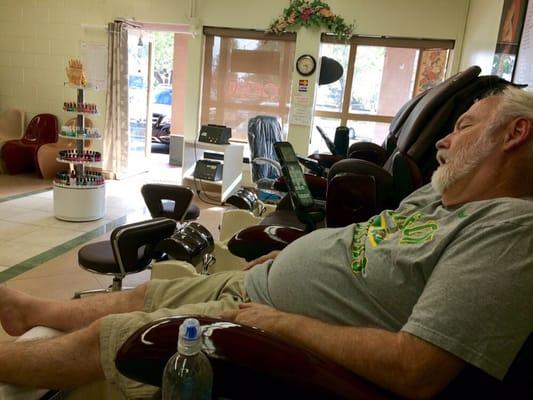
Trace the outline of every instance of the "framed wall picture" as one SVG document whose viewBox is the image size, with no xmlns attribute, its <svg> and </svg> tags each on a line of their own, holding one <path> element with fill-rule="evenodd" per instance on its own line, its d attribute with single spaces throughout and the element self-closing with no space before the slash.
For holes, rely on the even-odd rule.
<svg viewBox="0 0 533 400">
<path fill-rule="evenodd" d="M 533 67 L 532 69 L 533 61 L 533 1 L 529 1 L 522 32 L 516 65 L 514 72 L 513 81 L 515 83 L 528 85 L 526 89 L 533 92 Z"/>
<path fill-rule="evenodd" d="M 504 0 L 499 32 L 493 62 L 492 74 L 497 75 L 510 81 L 513 79 L 514 69 L 518 52 L 526 10 L 528 4 L 528 0 Z"/>
</svg>

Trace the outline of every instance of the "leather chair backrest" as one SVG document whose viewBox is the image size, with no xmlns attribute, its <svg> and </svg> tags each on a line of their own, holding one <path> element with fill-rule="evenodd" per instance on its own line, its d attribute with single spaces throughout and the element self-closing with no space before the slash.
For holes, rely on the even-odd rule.
<svg viewBox="0 0 533 400">
<path fill-rule="evenodd" d="M 393 129 L 397 134 L 397 151 L 408 156 L 419 167 L 423 184 L 429 181 L 433 171 L 437 167 L 435 143 L 452 131 L 456 121 L 463 113 L 467 111 L 476 100 L 485 96 L 492 91 L 498 91 L 511 83 L 496 76 L 487 76 L 477 77 L 480 71 L 479 67 L 474 66 L 452 77 L 424 93 L 399 127 L 399 119 Z M 384 168 L 393 173 L 393 158 L 392 156 L 384 163 Z"/>
<path fill-rule="evenodd" d="M 396 149 L 396 146 L 401 129 L 406 120 L 423 97 L 427 94 L 429 90 L 427 90 L 413 97 L 402 106 L 393 118 L 389 126 L 389 134 L 383 145 L 386 151 L 386 152 L 390 157 Z"/>
<path fill-rule="evenodd" d="M 397 151 L 392 158 L 393 162 L 392 163 L 393 189 L 394 197 L 392 207 L 395 208 L 400 202 L 404 198 L 412 192 L 423 185 L 423 179 L 419 168 L 412 158 L 407 155 Z"/>
<path fill-rule="evenodd" d="M 278 161 L 277 157 L 274 150 L 273 144 L 283 140 L 281 132 L 281 127 L 276 117 L 270 116 L 257 116 L 250 119 L 248 123 L 248 139 L 251 155 L 251 161 L 255 158 L 265 158 L 271 160 Z M 255 182 L 262 178 L 275 179 L 280 176 L 280 172 L 271 165 L 267 164 L 256 165 L 252 163 L 252 180 Z"/>
<path fill-rule="evenodd" d="M 501 90 L 510 83 L 496 76 L 482 76 L 476 78 L 450 95 L 444 103 L 434 112 L 433 116 L 421 129 L 417 129 L 418 134 L 409 141 L 405 140 L 403 136 L 400 139 L 398 146 L 399 150 L 408 155 L 419 167 L 423 177 L 424 181 L 428 181 L 432 173 L 437 166 L 436 155 L 436 142 L 448 134 L 453 131 L 455 123 L 459 117 L 471 107 L 474 102 L 491 92 Z"/>
<path fill-rule="evenodd" d="M 56 116 L 51 114 L 38 114 L 32 118 L 28 126 L 22 139 L 22 142 L 32 144 L 41 144 L 57 142 L 58 138 L 59 124 Z"/>
<path fill-rule="evenodd" d="M 481 70 L 478 66 L 472 66 L 439 84 L 427 92 L 419 101 L 405 120 L 398 135 L 397 146 L 400 151 L 405 152 L 417 138 L 419 131 L 425 127 L 434 117 L 436 113 L 447 100 L 459 90 L 464 87 L 477 78 Z"/>
<path fill-rule="evenodd" d="M 153 218 L 163 217 L 170 218 L 176 221 L 182 221 L 193 198 L 194 194 L 190 188 L 178 185 L 160 184 L 144 184 L 141 189 L 141 193 L 150 213 Z"/>
<path fill-rule="evenodd" d="M 111 235 L 111 242 L 114 256 L 123 274 L 128 273 L 137 272 L 145 269 L 151 261 L 154 255 L 153 251 L 156 245 L 162 240 L 172 235 L 176 228 L 176 221 L 166 218 L 157 218 L 152 220 L 138 222 L 121 226 L 114 229 Z"/>
<path fill-rule="evenodd" d="M 432 115 L 447 98 L 459 88 L 476 78 L 482 70 L 477 66 L 473 66 L 453 76 L 431 89 L 425 91 L 412 98 L 401 107 L 390 122 L 389 133 L 383 145 L 386 151 L 386 155 L 390 157 L 397 151 L 401 135 L 402 137 L 403 148 L 408 147 L 410 143 L 416 136 L 418 130 L 431 120 Z M 349 149 L 347 154 L 351 154 L 351 149 Z"/>
</svg>

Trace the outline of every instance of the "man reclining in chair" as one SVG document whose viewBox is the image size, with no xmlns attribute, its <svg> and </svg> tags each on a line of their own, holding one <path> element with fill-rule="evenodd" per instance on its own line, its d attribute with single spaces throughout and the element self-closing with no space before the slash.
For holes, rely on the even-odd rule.
<svg viewBox="0 0 533 400">
<path fill-rule="evenodd" d="M 133 397 L 149 395 L 150 391 L 121 378 L 114 367 L 115 353 L 128 336 L 143 324 L 164 316 L 190 313 L 224 317 L 271 332 L 290 342 L 297 342 L 389 390 L 408 397 L 429 397 L 440 391 L 469 363 L 501 380 L 533 327 L 533 93 L 508 88 L 504 93 L 480 100 L 457 121 L 454 131 L 437 143 L 439 167 L 430 184 L 412 194 L 394 211 L 385 211 L 368 222 L 335 229 L 322 229 L 306 235 L 279 253 L 266 257 L 247 271 L 238 271 L 166 281 L 151 281 L 130 291 L 61 302 L 35 298 L 1 286 L 0 293 L 0 317 L 6 332 L 17 336 L 33 326 L 43 325 L 70 332 L 60 337 L 31 343 L 8 343 L 0 345 L 0 381 L 51 388 L 75 386 L 103 378 L 116 382 Z"/>
</svg>

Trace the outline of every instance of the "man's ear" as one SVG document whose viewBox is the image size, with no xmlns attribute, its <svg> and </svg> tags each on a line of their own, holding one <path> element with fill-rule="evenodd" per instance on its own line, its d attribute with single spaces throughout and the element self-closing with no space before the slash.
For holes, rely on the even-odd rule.
<svg viewBox="0 0 533 400">
<path fill-rule="evenodd" d="M 504 150 L 510 150 L 519 147 L 525 143 L 533 134 L 533 121 L 526 118 L 520 117 L 512 120 L 506 133 L 504 145 Z"/>
</svg>

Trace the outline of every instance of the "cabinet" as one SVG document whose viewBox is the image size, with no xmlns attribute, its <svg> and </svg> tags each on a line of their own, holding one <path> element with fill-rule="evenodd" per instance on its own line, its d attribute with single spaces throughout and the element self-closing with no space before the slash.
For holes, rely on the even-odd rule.
<svg viewBox="0 0 533 400">
<path fill-rule="evenodd" d="M 67 102 L 63 104 L 67 112 L 76 113 L 76 123 L 73 127 L 62 126 L 60 137 L 75 141 L 75 149 L 61 150 L 57 156 L 57 161 L 69 165 L 68 171 L 57 174 L 54 180 L 54 213 L 56 218 L 67 221 L 90 221 L 102 218 L 105 213 L 105 182 L 101 172 L 90 167 L 97 167 L 101 165 L 101 156 L 99 152 L 85 149 L 88 140 L 101 140 L 101 134 L 96 128 L 86 128 L 86 116 L 97 114 L 96 106 L 85 102 L 85 87 L 68 85 L 77 91 L 77 102 Z"/>
<path fill-rule="evenodd" d="M 244 145 L 238 144 L 232 144 L 220 145 L 208 143 L 191 141 L 184 141 L 183 155 L 182 178 L 182 184 L 190 187 L 197 191 L 213 193 L 217 195 L 222 203 L 232 194 L 239 189 L 242 179 L 243 157 Z M 193 176 L 196 163 L 197 160 L 203 159 L 206 152 L 211 152 L 221 155 L 223 164 L 222 181 L 213 181 L 195 178 Z"/>
</svg>

